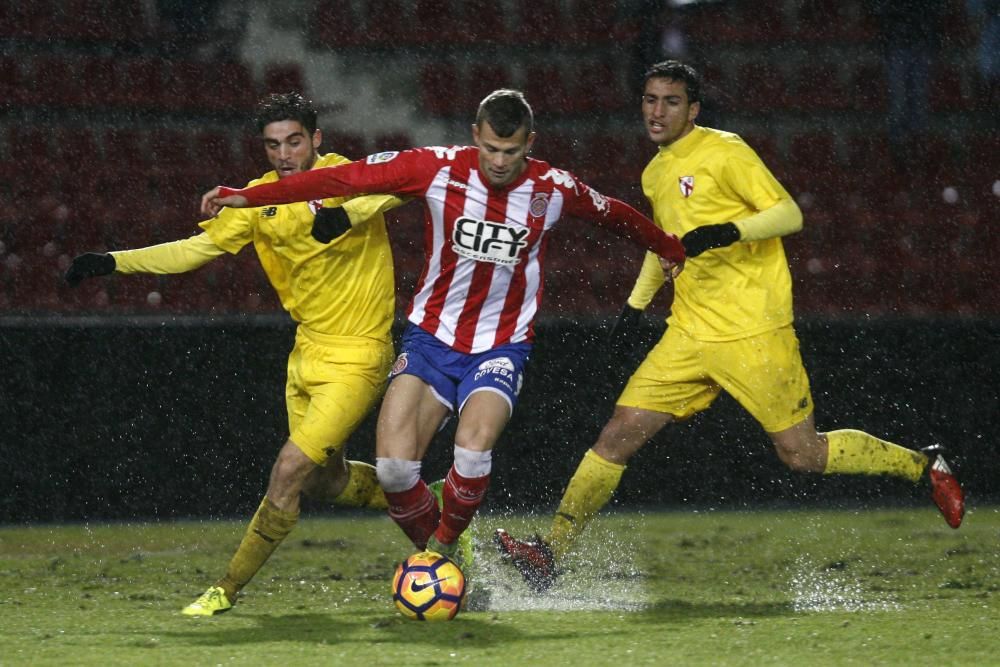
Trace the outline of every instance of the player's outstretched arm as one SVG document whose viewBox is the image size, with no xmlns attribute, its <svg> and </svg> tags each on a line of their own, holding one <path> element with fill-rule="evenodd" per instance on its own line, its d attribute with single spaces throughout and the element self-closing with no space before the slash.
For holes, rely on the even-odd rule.
<svg viewBox="0 0 1000 667">
<path fill-rule="evenodd" d="M 116 268 L 115 258 L 110 253 L 99 253 L 89 252 L 77 256 L 72 261 L 64 276 L 65 281 L 72 287 L 76 287 L 83 279 L 108 275 L 114 272 Z"/>
<path fill-rule="evenodd" d="M 667 275 L 677 276 L 686 257 L 683 246 L 677 237 L 662 230 L 637 210 L 622 201 L 602 195 L 574 177 L 570 176 L 575 182 L 575 197 L 568 201 L 567 212 L 593 221 L 619 236 L 631 240 L 665 260 L 663 267 Z"/>
<path fill-rule="evenodd" d="M 239 194 L 235 194 L 238 190 L 224 186 L 217 186 L 202 196 L 200 209 L 203 215 L 210 217 L 215 217 L 224 207 L 241 208 L 245 208 L 249 205 L 246 197 Z"/>
<path fill-rule="evenodd" d="M 224 254 L 225 250 L 212 241 L 207 233 L 203 233 L 180 240 L 135 249 L 118 251 L 110 253 L 86 253 L 74 258 L 65 275 L 65 280 L 72 286 L 79 284 L 83 279 L 106 275 L 116 272 L 122 274 L 146 273 L 151 274 L 176 274 L 191 271 Z"/>
<path fill-rule="evenodd" d="M 668 275 L 676 275 L 686 258 L 684 247 L 677 237 L 664 231 L 635 209 L 621 201 L 609 198 L 610 210 L 603 223 L 620 236 L 631 239 L 657 255 L 663 260 L 661 264 Z"/>
<path fill-rule="evenodd" d="M 371 169 L 363 162 L 352 162 L 339 165 L 308 170 L 275 181 L 241 189 L 219 186 L 204 194 L 201 203 L 201 213 L 213 217 L 224 207 L 244 208 L 254 206 L 277 205 L 367 193 L 396 192 L 394 186 L 399 179 L 398 175 L 385 164 Z"/>
<path fill-rule="evenodd" d="M 201 210 L 204 215 L 214 216 L 224 207 L 241 208 L 292 203 L 363 194 L 396 194 L 401 196 L 416 195 L 423 191 L 435 171 L 428 170 L 436 164 L 427 160 L 428 152 L 420 150 L 402 151 L 388 160 L 367 160 L 313 169 L 285 177 L 273 182 L 265 183 L 242 189 L 220 186 L 202 195 Z"/>
</svg>

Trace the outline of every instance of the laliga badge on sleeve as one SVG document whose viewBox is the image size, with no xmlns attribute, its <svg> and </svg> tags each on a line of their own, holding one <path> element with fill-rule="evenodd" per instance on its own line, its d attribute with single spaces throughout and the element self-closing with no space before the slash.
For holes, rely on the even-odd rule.
<svg viewBox="0 0 1000 667">
<path fill-rule="evenodd" d="M 684 198 L 690 197 L 693 192 L 694 186 L 694 176 L 683 176 L 678 179 L 680 192 Z"/>
<path fill-rule="evenodd" d="M 367 156 L 366 161 L 367 164 L 376 164 L 388 162 L 394 159 L 400 153 L 397 151 L 384 151 Z"/>
</svg>

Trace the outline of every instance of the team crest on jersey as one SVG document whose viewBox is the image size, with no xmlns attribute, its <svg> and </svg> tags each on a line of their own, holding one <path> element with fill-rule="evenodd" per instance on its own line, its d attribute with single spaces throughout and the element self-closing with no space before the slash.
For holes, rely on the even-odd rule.
<svg viewBox="0 0 1000 667">
<path fill-rule="evenodd" d="M 477 261 L 487 262 L 499 265 L 512 266 L 520 262 L 518 255 L 521 249 L 527 245 L 525 238 L 529 233 L 529 229 L 501 223 L 474 219 L 467 217 L 459 217 L 455 222 L 452 234 L 452 250 L 459 255 Z"/>
<path fill-rule="evenodd" d="M 394 159 L 400 153 L 397 151 L 386 151 L 369 155 L 366 159 L 366 164 L 376 164 L 388 162 Z"/>
<path fill-rule="evenodd" d="M 314 215 L 318 213 L 320 209 L 324 208 L 322 200 L 314 200 L 308 202 L 309 209 Z"/>
<path fill-rule="evenodd" d="M 542 217 L 546 214 L 549 203 L 549 193 L 534 193 L 529 204 L 529 214 L 533 217 Z"/>
<path fill-rule="evenodd" d="M 693 192 L 694 186 L 694 176 L 683 176 L 679 178 L 679 188 L 682 195 L 684 198 L 690 197 Z"/>
<path fill-rule="evenodd" d="M 404 352 L 397 356 L 390 373 L 390 377 L 393 377 L 403 372 L 408 367 L 408 353 Z"/>
</svg>

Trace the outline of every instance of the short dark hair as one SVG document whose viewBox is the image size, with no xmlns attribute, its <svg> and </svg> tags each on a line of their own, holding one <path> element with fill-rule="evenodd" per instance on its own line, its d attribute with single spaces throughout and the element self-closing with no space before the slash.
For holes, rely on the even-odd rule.
<svg viewBox="0 0 1000 667">
<path fill-rule="evenodd" d="M 644 75 L 643 84 L 654 78 L 665 78 L 685 83 L 689 103 L 701 102 L 702 76 L 691 66 L 676 60 L 667 60 L 651 65 Z"/>
<path fill-rule="evenodd" d="M 296 92 L 287 93 L 272 93 L 258 102 L 253 119 L 257 129 L 261 133 L 268 124 L 275 122 L 290 120 L 299 122 L 306 130 L 309 135 L 313 134 L 317 128 L 317 112 L 312 102 Z"/>
<path fill-rule="evenodd" d="M 481 128 L 484 121 L 488 122 L 498 137 L 507 138 L 516 133 L 519 128 L 525 127 L 529 133 L 533 131 L 533 115 L 532 110 L 521 91 L 510 89 L 497 89 L 484 98 L 479 105 L 476 117 L 476 125 Z"/>
</svg>

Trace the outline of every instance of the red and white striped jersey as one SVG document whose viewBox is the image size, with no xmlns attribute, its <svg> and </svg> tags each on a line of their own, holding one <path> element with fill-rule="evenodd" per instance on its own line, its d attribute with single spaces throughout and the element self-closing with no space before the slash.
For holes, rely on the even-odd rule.
<svg viewBox="0 0 1000 667">
<path fill-rule="evenodd" d="M 519 178 L 501 189 L 490 186 L 479 171 L 478 147 L 426 147 L 374 154 L 362 161 L 327 169 L 315 169 L 268 184 L 242 190 L 223 189 L 220 196 L 236 193 L 245 196 L 251 206 L 358 193 L 389 193 L 422 199 L 425 206 L 425 263 L 407 311 L 407 319 L 459 352 L 477 353 L 508 343 L 533 341 L 533 324 L 543 292 L 543 269 L 549 233 L 564 214 L 594 221 L 673 261 L 684 261 L 683 250 L 677 238 L 666 234 L 629 205 L 601 195 L 568 172 L 531 158 Z"/>
</svg>

